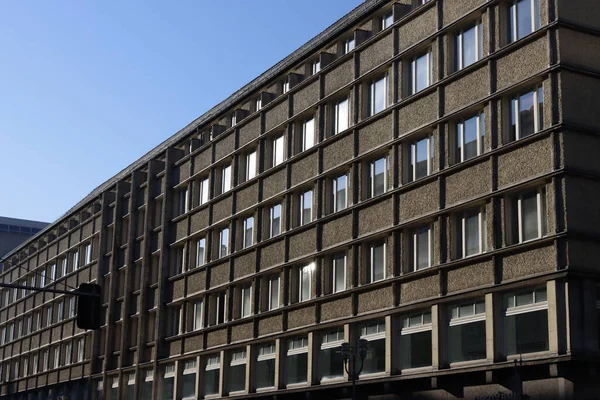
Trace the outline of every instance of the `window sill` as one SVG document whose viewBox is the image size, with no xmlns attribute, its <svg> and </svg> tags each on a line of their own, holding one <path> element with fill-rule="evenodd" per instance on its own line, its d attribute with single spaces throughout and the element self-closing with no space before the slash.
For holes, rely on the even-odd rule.
<svg viewBox="0 0 600 400">
<path fill-rule="evenodd" d="M 320 383 L 322 385 L 334 384 L 339 383 L 346 382 L 347 380 L 346 378 L 342 377 L 337 377 L 335 378 L 326 378 L 321 380 Z"/>
<path fill-rule="evenodd" d="M 367 379 L 371 379 L 383 377 L 390 375 L 386 372 L 373 372 L 375 373 L 370 373 L 360 374 L 359 377 L 360 380 Z"/>
<path fill-rule="evenodd" d="M 449 365 L 451 369 L 469 367 L 478 365 L 482 365 L 493 364 L 493 361 L 490 361 L 486 359 L 479 359 L 481 360 L 476 360 L 462 361 L 450 363 Z"/>
<path fill-rule="evenodd" d="M 404 375 L 417 374 L 425 372 L 430 372 L 435 370 L 436 369 L 432 366 L 424 366 L 426 367 L 421 367 L 402 369 L 400 374 Z"/>
<path fill-rule="evenodd" d="M 256 388 L 256 392 L 259 393 L 265 392 L 272 391 L 276 390 L 275 386 L 272 386 L 270 387 Z"/>
<path fill-rule="evenodd" d="M 245 390 L 241 390 L 243 391 L 237 391 L 229 392 L 229 396 L 240 396 L 247 395 L 247 391 Z M 183 400 L 185 400 L 184 398 Z"/>
<path fill-rule="evenodd" d="M 299 382 L 301 383 L 297 383 L 287 384 L 286 387 L 288 389 L 298 388 L 305 387 L 309 386 L 308 382 Z"/>
<path fill-rule="evenodd" d="M 514 361 L 529 360 L 541 358 L 545 358 L 551 356 L 551 354 L 549 350 L 545 350 L 547 351 L 544 351 L 529 353 L 510 355 L 506 356 L 507 361 Z"/>
</svg>

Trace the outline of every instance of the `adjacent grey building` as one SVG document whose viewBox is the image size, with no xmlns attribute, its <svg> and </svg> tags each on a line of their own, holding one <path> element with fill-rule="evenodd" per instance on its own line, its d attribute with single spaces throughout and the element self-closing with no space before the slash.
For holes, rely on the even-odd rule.
<svg viewBox="0 0 600 400">
<path fill-rule="evenodd" d="M 0 276 L 3 283 L 26 283 L 53 288 L 76 287 L 84 281 L 102 285 L 105 314 L 102 330 L 85 333 L 74 326 L 75 304 L 71 297 L 4 288 L 0 293 L 0 392 L 8 398 L 167 399 L 222 398 L 283 399 L 350 398 L 350 385 L 339 350 L 342 343 L 365 339 L 369 346 L 357 387 L 359 399 L 597 398 L 600 354 L 599 235 L 600 157 L 600 3 L 595 0 L 368 0 L 269 70 L 93 191 L 61 218 L 9 253 L 10 264 Z"/>
<path fill-rule="evenodd" d="M 0 216 L 0 259 L 11 250 L 16 247 L 30 237 L 38 233 L 42 229 L 48 225 L 48 223 L 35 221 L 4 217 Z"/>
</svg>

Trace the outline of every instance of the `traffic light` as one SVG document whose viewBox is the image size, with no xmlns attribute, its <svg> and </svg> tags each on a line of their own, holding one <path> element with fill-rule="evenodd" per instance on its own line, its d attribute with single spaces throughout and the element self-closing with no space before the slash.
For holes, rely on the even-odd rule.
<svg viewBox="0 0 600 400">
<path fill-rule="evenodd" d="M 77 304 L 77 314 L 76 318 L 77 326 L 82 329 L 99 329 L 101 325 L 101 315 L 102 311 L 101 298 L 101 288 L 98 284 L 81 283 L 76 293 L 78 297 Z"/>
</svg>

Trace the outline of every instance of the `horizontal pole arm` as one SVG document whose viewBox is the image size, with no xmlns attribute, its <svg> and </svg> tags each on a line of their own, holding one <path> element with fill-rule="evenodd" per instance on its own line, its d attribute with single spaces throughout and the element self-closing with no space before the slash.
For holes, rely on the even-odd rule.
<svg viewBox="0 0 600 400">
<path fill-rule="evenodd" d="M 84 293 L 76 291 L 75 290 L 71 291 L 56 289 L 51 289 L 34 287 L 30 286 L 10 284 L 4 283 L 0 283 L 0 287 L 10 288 L 17 289 L 24 289 L 33 291 L 38 292 L 44 292 L 61 294 L 65 294 L 78 296 L 91 297 L 101 297 L 98 294 Z"/>
</svg>

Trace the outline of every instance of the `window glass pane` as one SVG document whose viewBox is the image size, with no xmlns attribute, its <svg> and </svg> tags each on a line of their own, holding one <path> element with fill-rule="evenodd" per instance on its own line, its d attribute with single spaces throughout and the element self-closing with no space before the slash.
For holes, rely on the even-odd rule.
<svg viewBox="0 0 600 400">
<path fill-rule="evenodd" d="M 198 241 L 197 252 L 197 266 L 202 266 L 205 262 L 205 239 L 203 238 Z"/>
<path fill-rule="evenodd" d="M 517 16 L 518 20 L 517 29 L 517 40 L 533 32 L 533 25 L 531 5 L 532 0 L 521 0 L 517 2 Z"/>
<path fill-rule="evenodd" d="M 348 100 L 346 99 L 336 104 L 336 110 L 335 133 L 337 133 L 348 129 L 349 120 L 348 111 Z"/>
<path fill-rule="evenodd" d="M 416 231 L 415 235 L 417 243 L 416 250 L 416 266 L 417 270 L 428 267 L 430 266 L 429 237 L 429 227 L 425 227 Z"/>
<path fill-rule="evenodd" d="M 415 179 L 419 179 L 428 175 L 428 154 L 429 138 L 426 138 L 419 141 L 414 145 L 415 147 L 416 164 L 414 170 L 415 175 Z"/>
<path fill-rule="evenodd" d="M 510 355 L 519 354 L 542 351 L 548 350 L 548 321 L 547 310 L 542 310 L 505 317 L 504 324 L 505 354 Z"/>
<path fill-rule="evenodd" d="M 373 162 L 372 169 L 373 167 L 373 195 L 375 196 L 381 194 L 385 192 L 385 176 L 386 160 L 384 157 Z"/>
<path fill-rule="evenodd" d="M 246 372 L 246 364 L 242 364 L 240 365 L 230 366 L 229 369 L 228 379 L 229 383 L 229 391 L 233 392 L 245 390 Z"/>
<path fill-rule="evenodd" d="M 315 139 L 314 124 L 314 119 L 310 119 L 304 123 L 303 133 L 304 135 L 303 139 L 304 141 L 303 146 L 303 150 L 309 149 L 310 148 L 314 146 Z"/>
<path fill-rule="evenodd" d="M 301 354 L 293 355 L 285 357 L 285 384 L 291 384 L 305 382 L 307 381 L 307 369 L 308 353 L 303 353 Z"/>
<path fill-rule="evenodd" d="M 377 340 L 372 340 L 368 342 L 368 349 L 366 357 L 364 361 L 363 368 L 361 374 L 367 374 L 381 372 L 385 372 L 385 339 L 381 339 Z"/>
<path fill-rule="evenodd" d="M 465 245 L 466 256 L 468 256 L 480 253 L 480 243 L 479 220 L 479 211 L 474 211 L 476 212 L 466 213 L 464 219 L 464 229 L 465 227 L 464 237 L 466 242 Z"/>
<path fill-rule="evenodd" d="M 224 256 L 228 255 L 229 232 L 229 231 L 228 227 L 226 228 L 221 231 L 220 238 L 220 257 L 224 257 Z"/>
<path fill-rule="evenodd" d="M 300 299 L 301 301 L 308 300 L 310 297 L 310 266 L 302 268 L 300 273 L 301 275 L 301 295 Z"/>
<path fill-rule="evenodd" d="M 479 151 L 477 144 L 478 120 L 478 116 L 469 119 L 464 122 L 464 143 L 465 147 L 464 152 L 464 161 L 474 157 L 478 155 Z"/>
<path fill-rule="evenodd" d="M 186 374 L 182 375 L 182 388 L 181 386 L 182 391 L 181 394 L 183 398 L 194 398 L 195 396 L 195 392 L 196 374 L 194 373 L 188 373 L 190 374 Z"/>
<path fill-rule="evenodd" d="M 228 166 L 223 169 L 222 177 L 223 179 L 223 192 L 225 192 L 231 189 L 231 166 Z"/>
<path fill-rule="evenodd" d="M 245 247 L 251 246 L 253 243 L 253 234 L 254 218 L 250 217 L 245 220 L 245 226 L 244 241 Z"/>
<path fill-rule="evenodd" d="M 341 352 L 339 348 L 329 348 L 320 350 L 319 355 L 319 361 L 318 365 L 319 371 L 319 376 L 321 380 L 325 380 L 339 378 L 343 377 L 343 357 Z"/>
<path fill-rule="evenodd" d="M 336 179 L 336 210 L 338 211 L 344 209 L 346 206 L 346 184 L 347 184 L 346 180 L 346 176 L 342 176 Z"/>
<path fill-rule="evenodd" d="M 172 400 L 174 397 L 174 377 L 166 378 L 162 378 L 162 397 L 160 398 L 167 400 Z M 111 392 L 111 399 L 113 398 Z M 113 397 L 116 398 L 118 397 Z"/>
<path fill-rule="evenodd" d="M 425 53 L 425 54 L 415 60 L 415 67 L 416 71 L 415 80 L 415 84 L 416 88 L 415 92 L 419 92 L 429 86 L 429 67 L 428 63 L 429 53 Z"/>
<path fill-rule="evenodd" d="M 462 45 L 462 64 L 463 68 L 468 66 L 474 63 L 478 58 L 477 54 L 476 31 L 476 27 L 474 26 L 468 30 L 464 31 L 462 35 L 463 40 Z"/>
<path fill-rule="evenodd" d="M 422 332 L 400 336 L 400 368 L 403 369 L 430 366 L 432 362 L 432 353 L 431 348 L 432 344 L 431 339 L 431 331 Z"/>
<path fill-rule="evenodd" d="M 284 143 L 283 136 L 280 137 L 276 139 L 275 138 L 274 147 L 274 151 L 273 166 L 279 165 L 279 164 L 283 162 L 284 158 Z"/>
<path fill-rule="evenodd" d="M 531 304 L 535 303 L 534 302 L 533 292 L 531 291 L 527 291 L 529 292 L 524 292 L 520 293 L 515 296 L 516 302 L 516 306 L 521 306 Z"/>
<path fill-rule="evenodd" d="M 541 288 L 543 289 L 537 289 L 535 292 L 535 302 L 538 303 L 542 302 L 547 301 L 547 293 L 545 288 Z"/>
<path fill-rule="evenodd" d="M 270 304 L 270 309 L 276 309 L 279 305 L 279 281 L 278 277 L 270 280 Z"/>
<path fill-rule="evenodd" d="M 535 132 L 534 111 L 534 92 L 529 92 L 519 97 L 519 106 L 520 138 L 522 138 L 532 134 Z"/>
<path fill-rule="evenodd" d="M 375 114 L 385 109 L 386 107 L 386 79 L 385 77 L 377 81 L 372 84 L 372 114 Z"/>
<path fill-rule="evenodd" d="M 534 239 L 539 237 L 538 226 L 537 192 L 533 192 L 527 195 L 523 196 L 521 200 L 522 224 L 522 231 L 524 241 Z"/>
<path fill-rule="evenodd" d="M 346 285 L 345 282 L 346 277 L 345 276 L 345 255 L 339 255 L 334 257 L 333 261 L 334 269 L 334 286 L 333 291 L 336 292 L 344 290 Z"/>
<path fill-rule="evenodd" d="M 486 344 L 485 321 L 478 321 L 472 323 L 457 325 L 449 327 L 449 362 L 457 362 L 482 359 L 486 359 Z"/>
<path fill-rule="evenodd" d="M 204 395 L 210 395 L 217 394 L 219 390 L 219 369 L 211 369 L 204 372 L 203 376 L 204 384 Z"/>
<path fill-rule="evenodd" d="M 251 179 L 255 177 L 256 175 L 256 152 L 251 152 L 253 153 L 248 154 L 247 163 L 247 171 L 246 176 L 247 174 L 247 179 Z"/>
<path fill-rule="evenodd" d="M 465 317 L 474 315 L 474 306 L 472 303 L 468 303 L 470 304 L 467 304 L 459 306 L 459 313 L 460 317 Z"/>
<path fill-rule="evenodd" d="M 269 359 L 267 360 L 259 361 L 255 364 L 256 388 L 274 387 L 274 382 L 275 359 Z"/>
<path fill-rule="evenodd" d="M 271 236 L 274 236 L 280 234 L 281 230 L 281 224 L 280 226 L 281 216 L 281 205 L 276 205 L 272 207 L 271 214 L 271 219 L 272 217 L 271 224 Z"/>
<path fill-rule="evenodd" d="M 382 244 L 372 247 L 372 264 L 373 262 L 372 269 L 373 267 L 372 274 L 372 282 L 378 281 L 384 279 L 385 275 L 385 257 L 384 252 L 385 246 Z"/>
<path fill-rule="evenodd" d="M 305 224 L 311 222 L 312 218 L 312 191 L 308 191 L 303 194 L 302 199 L 302 224 Z"/>
<path fill-rule="evenodd" d="M 242 314 L 243 317 L 249 316 L 251 313 L 251 287 L 247 287 L 242 290 L 243 301 Z"/>
</svg>

